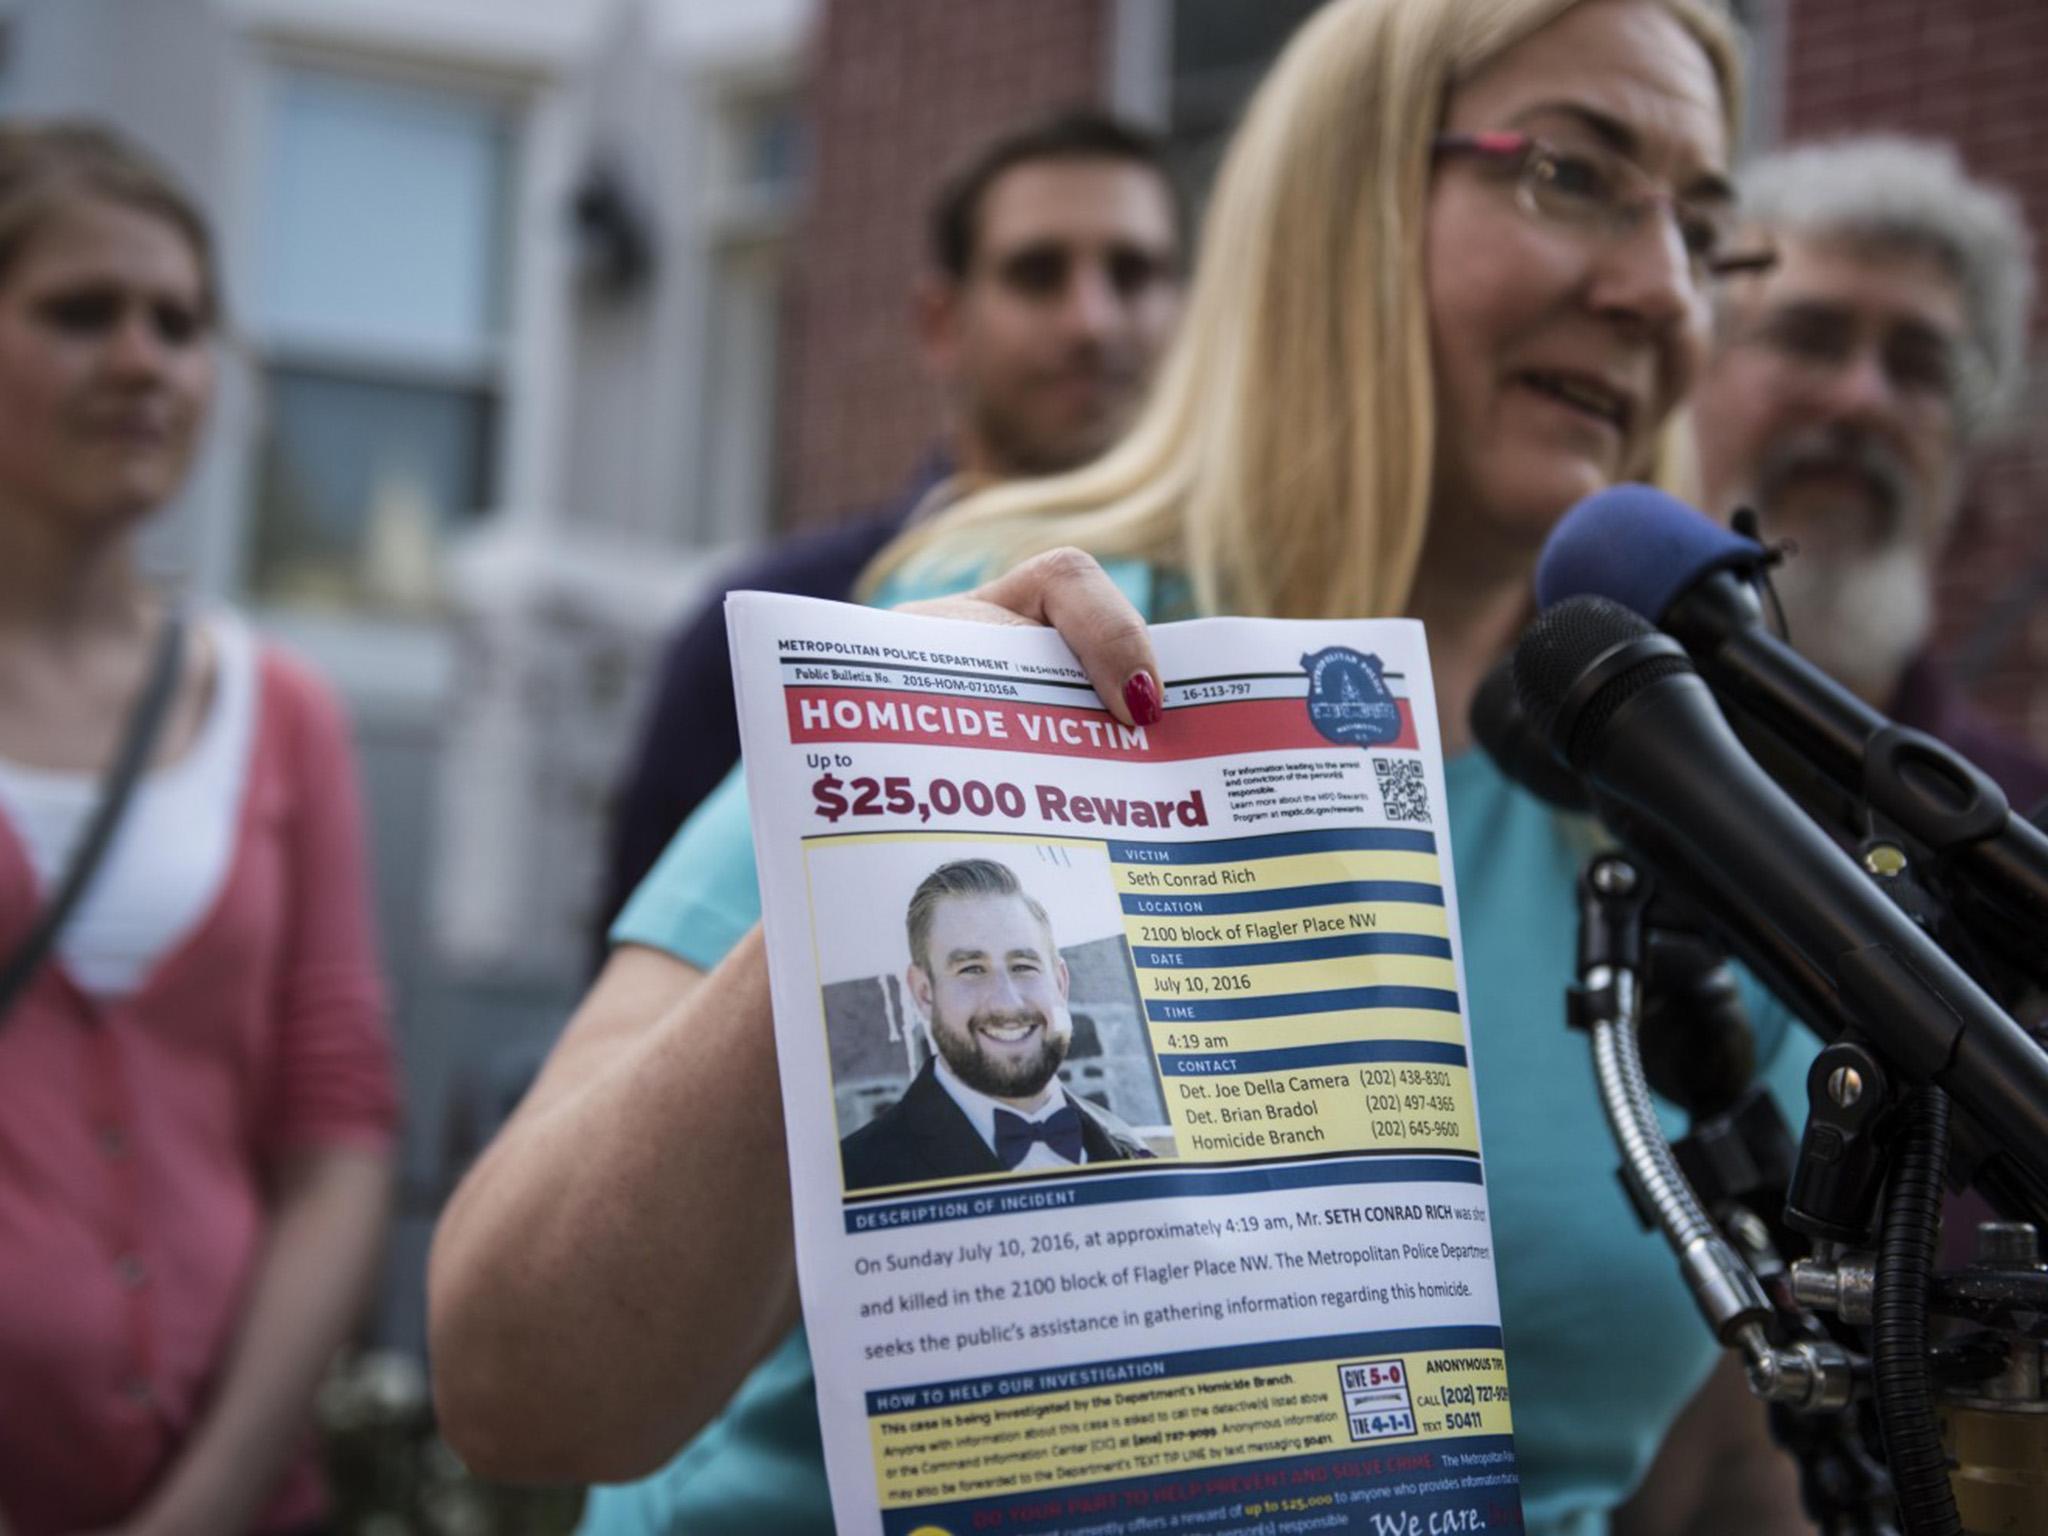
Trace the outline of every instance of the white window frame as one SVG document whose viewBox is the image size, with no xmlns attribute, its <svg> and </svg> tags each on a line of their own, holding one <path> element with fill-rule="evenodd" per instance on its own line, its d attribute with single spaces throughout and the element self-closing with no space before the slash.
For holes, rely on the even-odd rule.
<svg viewBox="0 0 2048 1536">
<path fill-rule="evenodd" d="M 1169 125 L 1171 79 L 1172 0 L 1116 0 L 1111 14 L 1110 46 L 1107 50 L 1108 98 L 1113 111 L 1162 131 Z"/>
<path fill-rule="evenodd" d="M 1782 140 L 1785 102 L 1786 55 L 1790 0 L 1749 0 L 1739 8 L 1748 15 L 1747 91 L 1741 143 L 1737 149 L 1737 163 L 1775 149 Z"/>
<path fill-rule="evenodd" d="M 711 377 L 720 267 L 734 252 L 757 246 L 780 246 L 777 304 L 783 305 L 791 272 L 789 244 L 802 194 L 801 167 L 791 181 L 775 187 L 746 183 L 739 169 L 744 149 L 738 120 L 756 103 L 782 99 L 801 115 L 803 79 L 796 58 L 779 56 L 726 61 L 700 69 L 692 85 L 699 106 L 703 151 L 694 219 L 699 277 L 696 333 L 699 338 L 693 383 L 692 448 L 678 516 L 678 534 L 685 547 L 716 550 L 754 544 L 776 533 L 775 456 L 783 396 L 781 366 L 785 335 L 778 312 L 773 353 L 764 362 L 770 376 L 767 410 L 740 423 L 747 434 L 745 452 L 768 467 L 759 504 L 742 526 L 719 526 L 701 504 L 710 471 L 706 451 L 715 414 L 710 404 L 722 381 Z"/>
<path fill-rule="evenodd" d="M 23 0 L 0 0 L 0 111 L 12 106 L 18 61 L 13 55 L 19 46 L 18 28 Z"/>
<path fill-rule="evenodd" d="M 494 56 L 480 36 L 475 58 L 416 52 L 414 39 L 299 29 L 256 18 L 238 39 L 228 139 L 235 148 L 221 224 L 231 294 L 252 294 L 261 259 L 263 180 L 279 94 L 291 74 L 310 72 L 466 97 L 504 113 L 509 140 L 498 338 L 482 355 L 434 357 L 422 350 L 352 347 L 265 335 L 250 316 L 235 314 L 222 405 L 224 444 L 201 491 L 228 511 L 209 523 L 209 547 L 199 553 L 202 586 L 251 605 L 264 623 L 307 645 L 317 662 L 334 666 L 346 691 L 411 695 L 418 704 L 438 700 L 449 671 L 446 640 L 434 623 L 371 613 L 314 614 L 252 601 L 247 554 L 257 517 L 258 390 L 270 365 L 339 364 L 398 382 L 488 384 L 495 398 L 489 474 L 491 504 L 475 509 L 480 522 L 508 517 L 544 525 L 557 519 L 570 276 L 567 212 L 574 174 L 574 127 L 567 103 L 567 77 L 575 56 Z M 390 647 L 410 643 L 416 664 L 406 666 Z M 366 648 L 382 657 L 374 667 L 350 664 Z M 391 632 L 364 647 L 364 630 Z"/>
<path fill-rule="evenodd" d="M 496 336 L 473 348 L 451 347 L 436 350 L 430 343 L 395 346 L 373 340 L 297 335 L 273 330 L 249 338 L 262 366 L 307 367 L 370 375 L 396 383 L 486 390 L 502 402 L 510 385 L 508 360 L 514 323 L 511 300 L 518 281 L 519 251 L 507 247 L 502 267 L 492 275 Z M 508 164 L 501 192 L 515 193 L 523 150 L 523 100 L 496 80 L 486 85 L 448 78 L 445 72 L 379 67 L 336 56 L 330 51 L 285 45 L 268 51 L 257 81 L 254 108 L 263 126 L 251 170 L 261 178 L 282 93 L 292 77 L 335 80 L 374 87 L 392 86 L 450 98 L 500 116 L 507 126 Z M 247 226 L 251 276 L 260 272 L 264 209 L 257 207 Z M 500 483 L 505 464 L 492 465 L 492 483 Z M 514 210 L 500 208 L 508 226 Z M 498 239 L 509 240 L 510 228 L 503 228 Z"/>
</svg>

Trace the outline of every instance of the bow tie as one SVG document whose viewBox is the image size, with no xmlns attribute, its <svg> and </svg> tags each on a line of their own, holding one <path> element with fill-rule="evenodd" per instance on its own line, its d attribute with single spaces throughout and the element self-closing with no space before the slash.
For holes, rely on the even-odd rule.
<svg viewBox="0 0 2048 1536">
<path fill-rule="evenodd" d="M 1078 1112 L 1070 1101 L 1042 1120 L 1030 1121 L 1006 1109 L 998 1108 L 994 1110 L 995 1153 L 1005 1169 L 1015 1169 L 1027 1154 L 1034 1143 L 1042 1142 L 1054 1152 L 1070 1162 L 1079 1163 L 1083 1156 L 1082 1125 Z"/>
</svg>

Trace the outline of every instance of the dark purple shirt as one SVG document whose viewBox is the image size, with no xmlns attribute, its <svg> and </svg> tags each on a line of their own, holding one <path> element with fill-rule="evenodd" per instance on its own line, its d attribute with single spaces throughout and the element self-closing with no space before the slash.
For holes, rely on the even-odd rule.
<svg viewBox="0 0 2048 1536">
<path fill-rule="evenodd" d="M 2016 814 L 2027 817 L 2048 802 L 2048 760 L 1977 713 L 1966 701 L 1933 655 L 1923 651 L 1904 671 L 1888 714 L 1895 723 L 1923 731 L 1948 744 L 1999 784 Z"/>
<path fill-rule="evenodd" d="M 2048 802 L 2048 764 L 2040 755 L 1973 711 L 1933 656 L 1923 652 L 1906 668 L 1888 713 L 1896 723 L 1929 733 L 1956 750 L 2001 785 L 2015 814 L 2028 816 Z M 1961 1267 L 1974 1258 L 1976 1224 L 1997 1215 L 1987 1199 L 1973 1188 L 1949 1195 L 1944 1203 L 1943 1234 L 1938 1266 L 1945 1269 Z"/>
<path fill-rule="evenodd" d="M 844 601 L 850 599 L 859 574 L 900 529 L 929 491 L 952 473 L 950 461 L 934 453 L 895 500 L 827 528 L 796 533 L 730 572 L 713 595 L 671 637 L 638 745 L 618 788 L 596 939 L 597 960 L 602 963 L 608 926 L 692 811 L 721 782 L 739 758 L 739 740 L 723 599 L 732 590 L 759 590 Z"/>
</svg>

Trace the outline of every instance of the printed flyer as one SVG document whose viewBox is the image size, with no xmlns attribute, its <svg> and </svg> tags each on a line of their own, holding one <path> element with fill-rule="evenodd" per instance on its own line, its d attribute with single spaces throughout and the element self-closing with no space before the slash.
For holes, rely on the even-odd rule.
<svg viewBox="0 0 2048 1536">
<path fill-rule="evenodd" d="M 793 1182 L 799 1275 L 837 1524 L 842 1533 L 1357 1532 L 1401 1536 L 1522 1529 L 1434 703 L 1419 624 L 1207 620 L 1154 628 L 1166 711 L 1148 728 L 1119 725 L 1054 634 L 751 593 L 727 599 L 761 887 Z"/>
</svg>

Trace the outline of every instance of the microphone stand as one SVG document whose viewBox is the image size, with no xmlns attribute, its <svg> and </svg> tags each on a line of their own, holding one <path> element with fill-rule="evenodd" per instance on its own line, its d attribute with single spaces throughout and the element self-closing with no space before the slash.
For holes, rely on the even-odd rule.
<svg viewBox="0 0 2048 1536">
<path fill-rule="evenodd" d="M 1623 1155 L 1622 1179 L 1641 1212 L 1673 1249 L 1689 1291 L 1718 1342 L 1741 1351 L 1757 1395 L 1807 1408 L 1837 1408 L 1850 1401 L 1853 1360 L 1838 1346 L 1803 1339 L 1782 1350 L 1772 1346 L 1766 1327 L 1775 1310 L 1753 1272 L 1710 1220 L 1664 1137 L 1642 1068 L 1638 1037 L 1644 913 L 1650 892 L 1646 875 L 1628 855 L 1608 852 L 1593 856 L 1579 882 L 1580 916 L 1579 981 L 1567 994 L 1567 1020 L 1590 1037 L 1596 1083 L 1605 1116 Z"/>
<path fill-rule="evenodd" d="M 1852 1000 L 1777 928 L 1722 912 L 1735 895 L 1702 878 L 1665 829 L 1591 783 L 1551 785 L 1513 688 L 1474 701 L 1474 732 L 1512 779 L 1556 806 L 1591 806 L 1629 852 L 1596 854 L 1580 874 L 1577 984 L 1568 991 L 1568 1022 L 1588 1034 L 1602 1108 L 1624 1157 L 1620 1179 L 1645 1227 L 1662 1232 L 1716 1341 L 1742 1353 L 1752 1394 L 1765 1402 L 1771 1434 L 1800 1467 L 1802 1506 L 1829 1536 L 1914 1536 L 1963 1531 L 1958 1502 L 1976 1532 L 2048 1535 L 2048 1283 L 2029 1220 L 1981 1225 L 1978 1265 L 1964 1275 L 1932 1276 L 1937 1205 L 1949 1139 L 1946 1096 L 1929 1085 L 1902 1109 L 1888 1087 L 1895 1077 L 1873 1048 L 1863 1010 L 1885 1005 L 1879 993 Z M 1899 838 L 1867 807 L 1858 862 L 1893 903 L 1987 986 L 2008 997 L 2048 963 L 2010 964 L 2010 931 L 1969 938 L 1985 907 L 1967 910 L 1954 887 L 1982 870 L 1917 848 L 1949 877 L 1937 891 L 1918 881 Z M 1701 958 L 1700 931 L 1711 931 L 1828 1043 L 1808 1077 L 1809 1118 L 1797 1159 L 1788 1162 L 1789 1135 L 1754 1070 L 1746 1022 L 1715 948 Z M 1960 1114 L 1955 1139 L 1981 1161 L 1977 1182 L 2006 1212 L 2048 1222 L 2048 1186 L 2032 1167 Z M 1675 1148 L 1667 1144 L 1651 1104 L 1638 1029 L 1662 1013 L 1693 1011 L 1683 1038 L 1669 1053 L 1692 1130 Z M 1959 1344 L 1928 1348 L 1928 1304 L 1942 1316 L 1989 1325 Z M 1686 907 L 1680 923 L 1650 909 L 1650 867 Z M 1883 1242 L 1874 1252 L 1879 1201 L 1889 1175 Z M 1779 1255 L 1811 1246 L 1812 1255 L 1787 1266 Z M 1857 1329 L 1879 1324 L 1868 1347 Z"/>
<path fill-rule="evenodd" d="M 2006 849 L 1965 839 L 1984 822 L 1938 813 L 1892 782 L 1904 779 L 1906 768 L 1938 762 L 1958 776 L 1984 776 L 1957 753 L 1932 738 L 1914 741 L 1910 758 L 1899 745 L 1904 736 L 1895 727 L 1875 739 L 1865 766 L 1876 792 L 1853 790 L 1803 756 L 1765 720 L 1738 706 L 1725 710 L 1730 725 L 1764 770 L 1822 826 L 1853 852 L 1879 883 L 1894 882 L 1893 899 L 2018 1021 L 2048 1016 L 2048 913 L 2030 912 L 2006 897 L 1998 874 L 2013 862 Z M 2015 831 L 2039 840 L 2042 830 L 2015 817 Z M 1964 852 L 1990 863 L 1964 862 Z M 1984 779 L 1986 795 L 1997 793 Z"/>
<path fill-rule="evenodd" d="M 1838 1412 L 1806 1413 L 1779 1401 L 1764 1404 L 1770 1438 L 1798 1467 L 1802 1508 L 1826 1536 L 1899 1536 L 1893 1484 L 1865 1389 L 1868 1381 L 1846 1323 L 1816 1315 L 1794 1296 L 1786 1255 L 1806 1251 L 1806 1237 L 1783 1222 L 1785 1196 L 1794 1168 L 1796 1145 L 1768 1089 L 1755 1076 L 1755 1047 L 1749 1018 L 1719 948 L 1701 935 L 1696 915 L 1674 910 L 1661 890 L 1649 908 L 1648 962 L 1640 1031 L 1646 1078 L 1656 1093 L 1686 1111 L 1689 1130 L 1671 1146 L 1675 1159 L 1708 1213 L 1761 1284 L 1773 1307 L 1772 1340 L 1851 1349 L 1853 1401 Z"/>
<path fill-rule="evenodd" d="M 1638 1041 L 1651 887 L 1645 872 L 1625 854 L 1601 853 L 1588 862 L 1579 882 L 1580 928 L 1578 983 L 1568 992 L 1567 1020 L 1589 1035 L 1602 1109 L 1623 1153 L 1622 1181 L 1645 1224 L 1661 1232 L 1676 1254 L 1689 1289 L 1719 1343 L 1740 1350 L 1753 1392 L 1769 1404 L 1769 1431 L 1799 1466 L 1802 1505 L 1827 1536 L 1898 1536 L 1890 1476 L 1872 1449 L 1854 1402 L 1860 1378 L 1867 1383 L 1869 1363 L 1834 1339 L 1820 1320 L 1794 1299 L 1769 1228 L 1732 1196 L 1758 1193 L 1760 1170 L 1782 1170 L 1783 1125 L 1759 1120 L 1755 1090 L 1701 1121 L 1679 1150 L 1667 1145 L 1652 1106 Z M 1731 1244 L 1708 1214 L 1680 1162 L 1688 1145 L 1732 1236 Z"/>
<path fill-rule="evenodd" d="M 1747 1029 L 1709 979 L 1717 957 L 1652 905 L 1652 879 L 1635 856 L 1604 851 L 1588 861 L 1579 880 L 1578 982 L 1567 994 L 1567 1021 L 1589 1036 L 1599 1097 L 1623 1157 L 1621 1180 L 1645 1226 L 1662 1232 L 1716 1341 L 1741 1353 L 1752 1392 L 1766 1404 L 1771 1436 L 1798 1464 L 1803 1507 L 1827 1536 L 1893 1536 L 1964 1531 L 1943 1436 L 1964 1442 L 1955 1476 L 1986 1484 L 1971 1490 L 1972 1531 L 2034 1531 L 2035 1525 L 1992 1524 L 2048 1484 L 2048 1459 L 2011 1448 L 2015 1433 L 2048 1443 L 2048 1401 L 2043 1401 L 2041 1338 L 2048 1338 L 2048 1273 L 2023 1268 L 1933 1278 L 1933 1232 L 1948 1135 L 1945 1094 L 1927 1087 L 1902 1104 L 1882 1063 L 1853 1035 L 1827 1046 L 1809 1074 L 1810 1120 L 1787 1190 L 1788 1134 L 1761 1085 L 1736 1081 L 1750 1069 L 1747 1042 L 1686 1040 L 1711 1065 L 1688 1080 L 1679 1096 L 1693 1128 L 1675 1148 L 1666 1142 L 1652 1106 L 1638 1031 L 1645 1016 L 1689 996 L 1723 1036 Z M 1929 1298 L 1941 1312 L 1993 1324 L 1958 1348 L 1928 1348 Z M 1780 1252 L 1802 1245 L 1801 1233 L 1813 1236 L 1813 1256 L 1785 1265 Z M 1883 1244 L 1868 1251 L 1887 1174 Z M 1855 1348 L 1855 1328 L 1876 1325 L 1870 1348 Z M 1779 1223 L 1758 1216 L 1751 1203 L 1784 1212 Z M 1999 1230 L 2032 1238 L 2033 1228 L 2015 1223 Z M 1946 1387 L 1937 1420 L 1935 1378 Z"/>
</svg>

